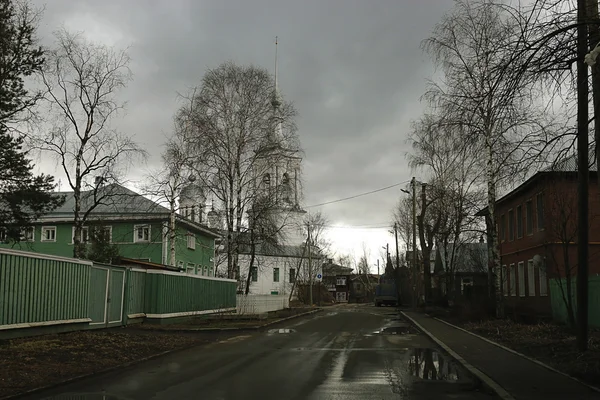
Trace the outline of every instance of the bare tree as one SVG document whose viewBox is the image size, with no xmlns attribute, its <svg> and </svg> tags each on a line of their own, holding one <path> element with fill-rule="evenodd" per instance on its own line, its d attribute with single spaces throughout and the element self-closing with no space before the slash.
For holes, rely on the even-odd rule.
<svg viewBox="0 0 600 400">
<path fill-rule="evenodd" d="M 91 212 L 110 198 L 112 192 L 106 185 L 119 182 L 126 169 L 128 163 L 145 154 L 129 136 L 111 128 L 111 122 L 124 107 L 117 99 L 117 92 L 126 86 L 131 79 L 129 67 L 129 57 L 126 51 L 118 51 L 105 46 L 88 42 L 79 34 L 73 34 L 65 30 L 56 32 L 56 47 L 47 53 L 47 64 L 40 74 L 41 81 L 46 90 L 45 96 L 49 127 L 43 130 L 33 139 L 35 147 L 53 155 L 62 169 L 73 192 L 74 202 L 74 257 L 82 258 L 86 252 L 82 242 L 82 229 Z"/>
<path fill-rule="evenodd" d="M 195 177 L 192 166 L 195 161 L 192 153 L 188 151 L 184 128 L 178 125 L 179 120 L 175 120 L 175 133 L 167 140 L 162 157 L 162 167 L 149 173 L 147 177 L 147 183 L 144 188 L 144 193 L 148 194 L 161 203 L 166 202 L 169 208 L 169 225 L 166 233 L 169 243 L 169 265 L 176 266 L 176 242 L 178 238 L 178 231 L 176 227 L 177 214 L 183 211 L 180 206 L 183 192 L 187 189 L 194 188 Z M 192 206 L 192 210 L 185 210 L 193 215 L 186 215 L 195 220 L 197 215 L 201 216 L 203 203 Z"/>
<path fill-rule="evenodd" d="M 495 205 L 498 187 L 509 183 L 506 179 L 527 173 L 529 163 L 539 155 L 538 148 L 547 141 L 547 126 L 545 116 L 539 106 L 537 86 L 523 71 L 526 55 L 519 16 L 515 16 L 490 0 L 469 1 L 458 0 L 452 10 L 437 25 L 432 36 L 424 41 L 423 45 L 443 72 L 443 77 L 440 82 L 431 84 L 425 96 L 437 113 L 445 116 L 444 124 L 460 129 L 463 135 L 461 140 L 472 144 L 471 151 L 483 155 L 480 166 L 486 170 L 487 200 L 488 214 L 486 218 L 489 257 L 492 267 L 490 271 L 496 273 L 495 286 L 496 311 L 498 315 L 503 315 L 503 302 L 499 275 L 500 263 L 497 234 L 495 228 Z"/>
<path fill-rule="evenodd" d="M 180 109 L 179 116 L 184 120 L 189 132 L 189 148 L 197 157 L 195 167 L 201 186 L 214 196 L 225 215 L 225 250 L 227 254 L 227 276 L 233 278 L 240 248 L 238 239 L 248 224 L 246 213 L 261 193 L 271 190 L 282 194 L 281 203 L 287 211 L 298 207 L 299 198 L 290 198 L 290 189 L 299 184 L 298 169 L 294 170 L 294 176 L 273 171 L 273 166 L 291 166 L 298 158 L 299 149 L 294 121 L 297 112 L 291 103 L 283 101 L 276 89 L 274 80 L 266 70 L 252 66 L 240 66 L 229 62 L 206 72 L 199 87 L 193 90 L 188 99 L 188 105 Z"/>
<path fill-rule="evenodd" d="M 412 143 L 413 151 L 407 155 L 411 167 L 420 170 L 430 177 L 431 185 L 423 185 L 418 218 L 419 236 L 424 255 L 426 290 L 430 291 L 429 257 L 434 245 L 441 249 L 440 255 L 444 258 L 446 283 L 446 287 L 452 287 L 458 252 L 464 243 L 475 241 L 485 230 L 479 226 L 475 213 L 482 208 L 485 202 L 481 184 L 484 180 L 477 154 L 473 153 L 470 144 L 463 142 L 460 128 L 444 124 L 444 118 L 431 114 L 425 114 L 422 118 L 413 124 L 413 130 L 409 139 Z"/>
</svg>

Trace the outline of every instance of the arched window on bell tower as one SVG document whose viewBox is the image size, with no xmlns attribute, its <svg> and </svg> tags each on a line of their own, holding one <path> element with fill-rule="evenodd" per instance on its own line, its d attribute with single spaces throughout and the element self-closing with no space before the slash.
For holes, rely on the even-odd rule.
<svg viewBox="0 0 600 400">
<path fill-rule="evenodd" d="M 291 204 L 292 202 L 292 188 L 290 182 L 289 173 L 285 172 L 282 177 L 282 193 L 283 201 L 286 203 Z"/>
</svg>

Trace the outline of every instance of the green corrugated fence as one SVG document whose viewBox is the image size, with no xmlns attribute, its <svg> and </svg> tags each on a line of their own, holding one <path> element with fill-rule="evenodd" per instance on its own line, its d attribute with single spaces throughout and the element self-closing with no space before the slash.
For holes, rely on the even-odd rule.
<svg viewBox="0 0 600 400">
<path fill-rule="evenodd" d="M 560 285 L 562 285 L 566 297 L 566 280 L 564 279 L 550 279 L 550 290 L 553 319 L 559 322 L 568 323 L 567 307 L 564 300 Z M 600 276 L 589 276 L 589 281 L 588 298 L 589 304 L 588 321 L 590 326 L 600 328 Z M 577 288 L 576 279 L 572 278 L 572 300 L 575 316 L 577 307 Z"/>
<path fill-rule="evenodd" d="M 8 329 L 82 322 L 89 322 L 88 307 L 88 293 L 92 263 L 84 261 L 6 249 L 0 249 L 0 329 Z"/>
<path fill-rule="evenodd" d="M 155 270 L 147 270 L 145 293 L 145 305 L 146 315 L 150 318 L 164 318 L 211 313 L 228 310 L 235 310 L 236 304 L 236 280 L 190 275 L 186 275 L 172 272 Z"/>
<path fill-rule="evenodd" d="M 236 281 L 234 280 L 184 274 L 161 270 L 149 270 L 96 264 L 86 261 L 6 249 L 0 249 L 0 332 L 20 328 L 32 328 L 53 325 L 80 324 L 70 329 L 95 328 L 124 325 L 128 318 L 167 318 L 190 315 L 205 314 L 236 309 Z"/>
</svg>

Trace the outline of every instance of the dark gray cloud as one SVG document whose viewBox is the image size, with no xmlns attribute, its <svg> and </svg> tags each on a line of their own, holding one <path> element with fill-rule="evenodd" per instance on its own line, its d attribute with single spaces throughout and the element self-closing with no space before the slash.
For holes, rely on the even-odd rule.
<svg viewBox="0 0 600 400">
<path fill-rule="evenodd" d="M 177 106 L 177 93 L 198 84 L 205 70 L 228 60 L 243 64 L 254 64 L 274 69 L 274 36 L 279 35 L 280 86 L 285 97 L 295 103 L 300 113 L 298 121 L 299 133 L 304 150 L 305 204 L 314 204 L 352 195 L 410 179 L 411 174 L 405 159 L 407 135 L 411 119 L 418 117 L 422 109 L 419 98 L 425 87 L 425 80 L 432 72 L 431 64 L 420 48 L 420 41 L 429 35 L 435 24 L 452 5 L 452 0 L 305 0 L 301 1 L 241 0 L 196 1 L 192 0 L 108 0 L 53 0 L 47 2 L 40 34 L 49 44 L 51 32 L 62 23 L 71 29 L 84 30 L 90 38 L 121 46 L 130 45 L 134 80 L 122 94 L 128 102 L 128 114 L 118 123 L 120 128 L 135 135 L 151 154 L 150 163 L 158 163 L 162 143 L 171 126 L 171 118 Z M 400 192 L 395 189 L 322 208 L 332 221 L 360 225 L 387 221 Z"/>
</svg>

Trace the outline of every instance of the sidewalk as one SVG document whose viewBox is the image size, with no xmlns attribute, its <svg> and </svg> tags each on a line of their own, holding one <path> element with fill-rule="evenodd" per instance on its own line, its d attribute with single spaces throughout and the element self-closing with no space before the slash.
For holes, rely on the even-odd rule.
<svg viewBox="0 0 600 400">
<path fill-rule="evenodd" d="M 441 322 L 424 314 L 408 311 L 402 311 L 405 315 L 412 319 L 431 335 L 436 338 L 472 366 L 492 380 L 514 398 L 518 400 L 531 399 L 554 399 L 558 400 L 571 399 L 575 400 L 600 399 L 600 393 L 593 390 L 583 384 L 544 367 L 518 355 L 512 353 L 472 335 Z"/>
</svg>

